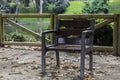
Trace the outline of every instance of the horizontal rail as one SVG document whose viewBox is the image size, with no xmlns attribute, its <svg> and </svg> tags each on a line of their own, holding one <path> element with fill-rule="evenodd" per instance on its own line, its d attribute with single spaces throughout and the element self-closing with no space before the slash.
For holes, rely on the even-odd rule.
<svg viewBox="0 0 120 80">
<path fill-rule="evenodd" d="M 65 18 L 109 18 L 113 19 L 114 18 L 114 14 L 83 14 L 79 15 L 75 14 L 59 14 L 58 13 L 57 18 L 67 19 Z M 46 14 L 2 14 L 2 17 L 5 18 L 50 18 L 52 14 L 48 14 L 50 13 Z"/>
<path fill-rule="evenodd" d="M 57 18 L 62 19 L 60 18 L 65 19 L 78 18 L 106 18 L 113 19 L 114 18 L 114 14 L 87 14 L 83 15 L 85 14 L 78 15 L 74 14 L 75 15 L 66 14 L 68 15 L 64 14 L 61 14 L 57 15 Z"/>
<path fill-rule="evenodd" d="M 5 41 L 4 43 L 3 41 L 3 45 L 10 45 L 23 46 L 36 46 L 40 47 L 41 45 L 41 43 L 39 42 L 9 42 Z"/>
<path fill-rule="evenodd" d="M 41 45 L 41 43 L 39 42 L 9 42 L 5 41 L 4 43 L 3 41 L 3 45 L 10 45 L 23 46 L 35 46 L 40 47 Z M 111 46 L 93 46 L 93 51 L 108 51 L 112 52 L 113 51 L 113 47 Z"/>
<path fill-rule="evenodd" d="M 51 14 L 2 14 L 2 17 L 5 18 L 50 18 L 51 16 Z"/>
<path fill-rule="evenodd" d="M 93 46 L 93 51 L 108 51 L 112 52 L 113 50 L 113 46 Z"/>
</svg>

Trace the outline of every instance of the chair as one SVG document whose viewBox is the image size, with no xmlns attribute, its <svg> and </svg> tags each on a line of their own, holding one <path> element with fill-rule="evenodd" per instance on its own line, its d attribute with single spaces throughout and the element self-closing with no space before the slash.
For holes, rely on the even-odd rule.
<svg viewBox="0 0 120 80">
<path fill-rule="evenodd" d="M 79 56 L 81 56 L 80 67 L 80 76 L 81 80 L 85 79 L 84 78 L 85 61 L 85 57 L 86 53 L 89 53 L 90 60 L 89 63 L 89 69 L 92 73 L 92 65 L 93 67 L 92 58 L 92 48 L 94 33 L 94 20 L 92 19 L 71 19 L 67 20 L 63 19 L 65 20 L 60 19 L 62 20 L 57 19 L 56 24 L 56 28 L 55 30 L 51 30 L 45 31 L 42 33 L 42 59 L 41 57 L 42 65 L 42 73 L 45 73 L 46 71 L 46 62 L 45 55 L 46 57 L 46 52 L 52 50 L 56 52 L 56 62 L 58 67 L 60 66 L 59 53 L 59 51 L 72 51 L 70 50 L 77 51 L 81 51 L 81 55 Z M 50 34 L 51 32 L 53 35 L 53 44 L 47 45 L 46 44 L 46 34 Z"/>
</svg>

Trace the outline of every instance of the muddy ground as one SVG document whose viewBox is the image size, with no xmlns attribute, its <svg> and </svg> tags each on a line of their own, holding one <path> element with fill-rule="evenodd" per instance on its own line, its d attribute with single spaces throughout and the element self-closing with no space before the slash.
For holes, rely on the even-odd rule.
<svg viewBox="0 0 120 80">
<path fill-rule="evenodd" d="M 10 47 L 12 48 L 0 48 L 0 80 L 75 80 L 79 79 L 79 72 L 80 68 L 79 62 L 80 60 L 79 53 L 75 53 L 61 52 L 60 57 L 61 64 L 60 68 L 56 68 L 55 65 L 55 54 L 52 54 L 55 52 L 49 52 L 46 57 L 47 59 L 47 72 L 45 75 L 41 75 L 40 73 L 41 69 L 41 52 L 39 49 L 35 48 L 21 47 L 23 48 Z M 94 60 L 93 58 L 94 63 L 93 77 L 89 76 L 88 71 L 88 61 L 89 59 L 87 55 L 86 57 L 86 70 L 85 72 L 86 80 L 120 80 L 120 57 L 113 56 L 109 54 L 105 55 L 108 52 L 104 52 L 104 55 L 99 52 L 99 55 L 94 55 Z M 94 52 L 95 54 L 98 53 L 98 52 Z"/>
</svg>

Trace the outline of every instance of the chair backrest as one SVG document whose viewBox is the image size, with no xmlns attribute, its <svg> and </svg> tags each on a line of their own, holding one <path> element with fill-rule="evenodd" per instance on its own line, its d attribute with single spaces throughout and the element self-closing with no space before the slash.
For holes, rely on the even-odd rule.
<svg viewBox="0 0 120 80">
<path fill-rule="evenodd" d="M 58 43 L 67 44 L 81 44 L 81 39 L 80 39 L 82 31 L 85 30 L 90 29 L 94 29 L 93 26 L 92 21 L 91 20 L 83 19 L 74 19 L 70 20 L 57 20 L 57 27 L 56 28 L 58 32 Z"/>
</svg>

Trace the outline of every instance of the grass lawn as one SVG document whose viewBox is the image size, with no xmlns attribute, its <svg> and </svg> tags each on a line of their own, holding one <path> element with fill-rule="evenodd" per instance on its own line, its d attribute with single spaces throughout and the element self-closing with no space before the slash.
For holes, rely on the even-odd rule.
<svg viewBox="0 0 120 80">
<path fill-rule="evenodd" d="M 110 13 L 119 14 L 120 14 L 120 0 L 112 0 L 109 2 L 110 8 Z"/>
<path fill-rule="evenodd" d="M 70 4 L 70 6 L 69 6 L 64 14 L 82 14 L 82 8 L 86 5 L 81 1 L 71 1 Z"/>
<path fill-rule="evenodd" d="M 80 1 L 72 1 L 71 0 L 70 5 L 67 9 L 65 13 L 62 14 L 82 14 L 82 9 L 85 5 L 84 2 Z M 109 4 L 110 8 L 110 13 L 115 14 L 120 14 L 120 0 L 110 0 L 108 4 Z"/>
</svg>

